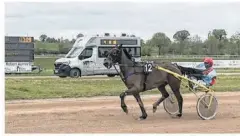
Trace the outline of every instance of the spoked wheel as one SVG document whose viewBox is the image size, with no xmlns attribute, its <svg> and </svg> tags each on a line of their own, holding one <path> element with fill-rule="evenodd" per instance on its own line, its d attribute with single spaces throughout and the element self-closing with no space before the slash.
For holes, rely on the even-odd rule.
<svg viewBox="0 0 240 136">
<path fill-rule="evenodd" d="M 179 113 L 179 110 L 178 103 L 177 99 L 173 93 L 171 93 L 173 92 L 169 93 L 169 97 L 167 98 L 163 101 L 163 106 L 166 112 L 171 115 L 175 115 Z"/>
<path fill-rule="evenodd" d="M 204 120 L 208 120 L 213 119 L 216 115 L 217 113 L 218 103 L 217 99 L 214 95 L 210 94 L 205 94 L 203 95 L 198 99 L 196 109 L 197 107 L 197 112 L 200 117 Z"/>
</svg>

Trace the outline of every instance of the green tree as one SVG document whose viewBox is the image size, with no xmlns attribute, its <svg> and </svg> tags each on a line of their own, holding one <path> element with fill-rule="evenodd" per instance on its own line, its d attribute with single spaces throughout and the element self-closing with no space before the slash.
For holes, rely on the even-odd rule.
<svg viewBox="0 0 240 136">
<path fill-rule="evenodd" d="M 169 39 L 165 34 L 166 33 L 157 32 L 159 33 L 155 33 L 152 38 L 151 41 L 151 45 L 153 45 L 157 47 L 158 47 L 158 55 L 160 55 L 162 51 L 163 54 L 165 52 L 160 50 L 164 48 L 162 47 L 166 47 L 170 45 L 171 43 L 170 37 Z"/>
<path fill-rule="evenodd" d="M 141 52 L 141 56 L 151 56 L 152 49 L 151 45 L 151 41 L 149 40 L 147 40 L 146 44 L 142 38 L 141 40 L 141 49 L 142 47 Z"/>
<path fill-rule="evenodd" d="M 179 30 L 181 31 L 177 31 L 173 36 L 174 39 L 180 43 L 180 44 L 179 48 L 180 54 L 184 54 L 183 53 L 185 46 L 186 42 L 185 44 L 185 40 L 187 40 L 190 35 L 190 33 L 186 30 Z"/>
<path fill-rule="evenodd" d="M 226 54 L 228 52 L 230 51 L 228 49 L 224 49 L 224 46 L 226 46 L 228 42 L 228 40 L 226 36 L 227 36 L 227 34 L 225 30 L 223 29 L 213 29 L 212 33 L 212 37 L 213 36 L 219 41 L 217 46 L 218 52 L 217 54 Z"/>
<path fill-rule="evenodd" d="M 206 49 L 205 47 L 206 54 L 211 55 L 217 55 L 219 53 L 218 46 L 219 43 L 218 38 L 217 40 L 214 36 L 210 36 L 205 42 L 205 44 L 204 42 Z"/>
<path fill-rule="evenodd" d="M 187 53 L 189 54 L 193 54 L 197 55 L 198 54 L 199 55 L 203 53 L 202 50 L 203 52 L 203 43 L 200 36 L 196 35 L 194 35 L 194 36 L 189 38 L 188 43 L 189 49 L 191 51 Z"/>
<path fill-rule="evenodd" d="M 140 41 L 141 46 L 144 46 L 145 44 L 145 42 L 142 38 Z"/>
<path fill-rule="evenodd" d="M 236 52 L 234 54 L 240 55 L 240 32 L 236 32 L 234 35 L 233 34 L 229 40 L 231 44 L 234 44 L 232 45 L 236 47 L 234 48 L 235 47 L 231 48 Z"/>
<path fill-rule="evenodd" d="M 72 39 L 70 43 L 73 43 L 71 44 L 75 43 L 76 39 Z"/>
<path fill-rule="evenodd" d="M 66 43 L 70 43 L 69 39 L 64 39 L 63 42 Z"/>
<path fill-rule="evenodd" d="M 183 41 L 187 39 L 189 39 L 187 38 L 191 35 L 190 34 L 187 30 L 179 30 L 181 31 L 177 31 L 173 36 L 174 39 L 178 41 Z"/>
<path fill-rule="evenodd" d="M 226 32 L 224 29 L 213 29 L 212 34 L 214 37 L 220 41 L 226 38 L 227 33 Z"/>
<path fill-rule="evenodd" d="M 45 42 L 47 38 L 47 35 L 46 34 L 42 34 L 43 35 L 40 35 L 39 39 L 41 40 L 39 41 Z"/>
<path fill-rule="evenodd" d="M 62 53 L 64 50 L 64 44 L 63 43 L 59 43 L 58 46 L 59 53 Z"/>
</svg>

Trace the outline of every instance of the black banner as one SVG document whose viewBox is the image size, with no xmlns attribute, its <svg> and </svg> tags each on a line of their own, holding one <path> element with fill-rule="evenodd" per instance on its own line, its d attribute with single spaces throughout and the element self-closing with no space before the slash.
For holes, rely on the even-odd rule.
<svg viewBox="0 0 240 136">
<path fill-rule="evenodd" d="M 34 37 L 25 37 L 9 36 L 5 36 L 5 62 L 33 62 L 34 60 Z"/>
</svg>

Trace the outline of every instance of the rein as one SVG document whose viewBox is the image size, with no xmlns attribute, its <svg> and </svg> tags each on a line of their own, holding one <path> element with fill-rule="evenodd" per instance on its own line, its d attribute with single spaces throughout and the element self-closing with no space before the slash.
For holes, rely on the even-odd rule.
<svg viewBox="0 0 240 136">
<path fill-rule="evenodd" d="M 113 65 L 114 67 L 117 72 L 120 76 L 122 81 L 123 81 L 126 86 L 127 86 L 125 80 L 124 79 L 124 75 L 123 77 L 122 72 L 119 72 L 116 67 L 114 63 Z"/>
</svg>

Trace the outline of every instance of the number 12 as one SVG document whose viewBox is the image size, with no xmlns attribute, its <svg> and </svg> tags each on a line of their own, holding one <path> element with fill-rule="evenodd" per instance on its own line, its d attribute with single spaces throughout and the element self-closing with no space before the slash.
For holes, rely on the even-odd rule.
<svg viewBox="0 0 240 136">
<path fill-rule="evenodd" d="M 145 70 L 148 72 L 152 72 L 152 64 L 149 63 L 145 65 Z"/>
</svg>

